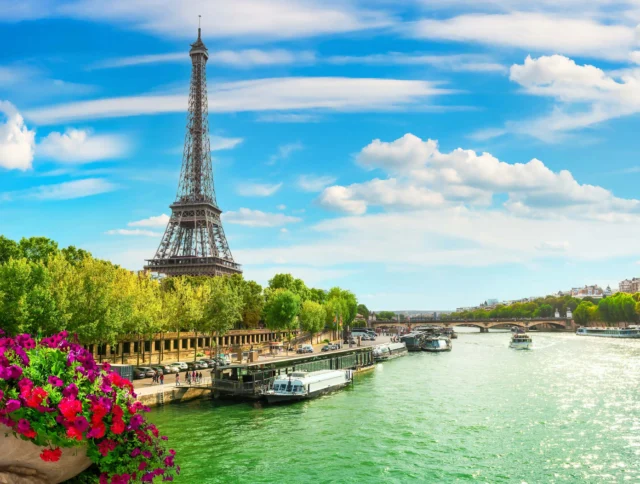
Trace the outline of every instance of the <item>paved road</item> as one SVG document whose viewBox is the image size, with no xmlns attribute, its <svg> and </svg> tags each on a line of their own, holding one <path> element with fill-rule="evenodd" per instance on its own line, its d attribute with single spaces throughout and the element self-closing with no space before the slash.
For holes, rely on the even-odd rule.
<svg viewBox="0 0 640 484">
<path fill-rule="evenodd" d="M 151 378 L 144 378 L 146 379 L 134 380 L 134 387 L 137 393 L 141 394 L 154 393 L 160 390 L 160 385 L 153 383 Z M 389 342 L 391 338 L 388 336 L 378 336 L 375 341 L 362 341 L 361 346 L 366 347 Z M 286 352 L 276 357 L 261 357 L 260 361 L 271 361 L 298 356 L 293 352 L 286 353 Z M 175 385 L 175 374 L 170 374 L 164 375 L 165 381 L 163 388 L 174 387 Z M 210 381 L 210 369 L 199 370 L 208 381 Z M 325 344 L 326 343 L 321 343 L 317 344 L 314 344 L 314 352 L 318 353 Z M 185 383 L 185 371 L 180 371 L 180 380 L 183 386 Z M 348 349 L 348 345 L 342 345 L 342 349 Z"/>
</svg>

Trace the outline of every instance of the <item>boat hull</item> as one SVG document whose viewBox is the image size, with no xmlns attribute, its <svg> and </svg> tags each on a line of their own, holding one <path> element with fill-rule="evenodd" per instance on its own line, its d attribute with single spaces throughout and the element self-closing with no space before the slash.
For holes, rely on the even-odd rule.
<svg viewBox="0 0 640 484">
<path fill-rule="evenodd" d="M 531 342 L 528 342 L 524 343 L 510 343 L 510 348 L 518 350 L 527 350 L 531 349 L 532 344 Z"/>
<path fill-rule="evenodd" d="M 448 352 L 452 350 L 451 346 L 446 348 L 422 348 L 422 350 L 420 351 L 437 353 L 440 352 Z"/>
<path fill-rule="evenodd" d="M 269 404 L 280 404 L 291 403 L 299 401 L 313 399 L 339 390 L 347 386 L 351 382 L 345 382 L 345 383 L 331 387 L 313 391 L 307 394 L 296 395 L 274 394 L 265 394 L 264 397 Z"/>
</svg>

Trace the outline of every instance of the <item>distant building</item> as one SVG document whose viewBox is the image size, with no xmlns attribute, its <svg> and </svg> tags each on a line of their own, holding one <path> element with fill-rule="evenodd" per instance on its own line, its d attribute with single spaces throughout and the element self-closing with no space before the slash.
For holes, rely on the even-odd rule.
<svg viewBox="0 0 640 484">
<path fill-rule="evenodd" d="M 604 291 L 604 296 L 608 297 L 612 295 L 613 293 L 613 292 L 610 286 L 608 285 L 606 289 Z"/>
<path fill-rule="evenodd" d="M 625 279 L 619 283 L 619 292 L 630 293 L 632 293 L 632 286 L 633 284 L 631 280 Z"/>
<path fill-rule="evenodd" d="M 499 301 L 498 299 L 487 299 L 487 301 L 486 301 L 488 306 L 494 306 L 498 305 Z"/>
<path fill-rule="evenodd" d="M 590 297 L 595 299 L 599 299 L 605 297 L 605 292 L 602 288 L 597 285 L 586 285 L 581 288 L 572 288 L 571 292 L 571 296 L 575 298 L 581 299 L 586 297 Z"/>
</svg>

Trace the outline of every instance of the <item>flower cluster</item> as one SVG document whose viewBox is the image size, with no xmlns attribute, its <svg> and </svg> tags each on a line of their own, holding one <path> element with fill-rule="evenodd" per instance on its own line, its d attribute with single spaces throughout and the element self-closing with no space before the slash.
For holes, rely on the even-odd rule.
<svg viewBox="0 0 640 484">
<path fill-rule="evenodd" d="M 111 372 L 108 364 L 98 365 L 89 352 L 80 345 L 68 341 L 66 332 L 44 338 L 38 342 L 28 335 L 20 335 L 13 338 L 7 337 L 0 329 L 0 423 L 10 428 L 14 435 L 43 447 L 40 457 L 44 462 L 57 462 L 62 456 L 62 448 L 83 447 L 100 472 L 97 478 L 100 484 L 124 484 L 136 482 L 172 481 L 180 469 L 174 462 L 175 451 L 165 448 L 166 437 L 160 435 L 155 425 L 148 423 L 142 414 L 150 410 L 136 400 L 132 384 L 115 372 Z"/>
</svg>

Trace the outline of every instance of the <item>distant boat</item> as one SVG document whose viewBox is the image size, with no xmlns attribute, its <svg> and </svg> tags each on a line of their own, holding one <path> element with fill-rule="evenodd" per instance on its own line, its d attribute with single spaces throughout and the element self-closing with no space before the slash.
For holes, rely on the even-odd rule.
<svg viewBox="0 0 640 484">
<path fill-rule="evenodd" d="M 530 336 L 525 333 L 516 332 L 512 334 L 510 345 L 510 348 L 521 350 L 526 350 L 531 349 L 532 344 L 532 340 Z"/>
<path fill-rule="evenodd" d="M 354 373 L 350 370 L 320 370 L 312 372 L 299 371 L 277 377 L 274 381 L 273 387 L 264 394 L 268 403 L 282 403 L 310 399 L 315 398 L 321 395 L 340 389 L 351 383 Z"/>
<path fill-rule="evenodd" d="M 636 327 L 624 328 L 617 328 L 613 327 L 609 328 L 591 327 L 581 327 L 575 332 L 578 335 L 602 337 L 617 338 L 640 338 L 640 329 Z"/>
<path fill-rule="evenodd" d="M 421 347 L 422 351 L 431 352 L 440 352 L 451 351 L 452 347 L 451 341 L 449 338 L 441 336 L 433 336 L 425 339 Z"/>
<path fill-rule="evenodd" d="M 376 362 L 385 361 L 396 358 L 400 356 L 406 355 L 408 351 L 405 342 L 400 342 L 398 343 L 387 343 L 378 345 L 373 348 L 373 357 Z"/>
</svg>

